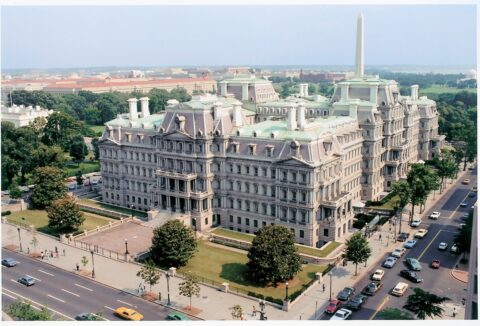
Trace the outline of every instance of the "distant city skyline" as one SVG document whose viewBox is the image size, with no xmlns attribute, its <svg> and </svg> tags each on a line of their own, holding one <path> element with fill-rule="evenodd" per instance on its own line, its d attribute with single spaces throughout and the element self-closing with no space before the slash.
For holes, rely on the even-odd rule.
<svg viewBox="0 0 480 326">
<path fill-rule="evenodd" d="M 288 65 L 308 66 L 349 65 L 353 68 L 355 51 L 355 31 L 357 14 L 362 12 L 365 19 L 365 66 L 422 65 L 437 66 L 476 65 L 476 5 L 354 5 L 270 6 L 72 6 L 68 7 L 42 6 L 2 7 L 2 52 L 2 69 L 36 69 L 115 66 L 217 66 L 236 65 L 259 66 Z"/>
</svg>

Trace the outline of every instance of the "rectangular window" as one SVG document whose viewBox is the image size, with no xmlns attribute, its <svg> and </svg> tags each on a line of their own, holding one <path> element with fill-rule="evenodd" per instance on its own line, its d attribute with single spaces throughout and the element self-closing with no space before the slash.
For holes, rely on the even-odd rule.
<svg viewBox="0 0 480 326">
<path fill-rule="evenodd" d="M 329 236 L 329 229 L 324 229 L 323 235 L 327 237 Z"/>
<path fill-rule="evenodd" d="M 250 222 L 248 217 L 247 219 L 246 217 L 245 222 L 245 223 L 248 227 L 250 224 L 249 222 Z"/>
<path fill-rule="evenodd" d="M 237 219 L 237 224 L 241 224 L 241 217 L 238 216 Z"/>
<path fill-rule="evenodd" d="M 266 222 L 264 221 L 262 221 L 262 226 L 266 226 Z"/>
<path fill-rule="evenodd" d="M 233 223 L 233 219 L 234 219 L 233 215 L 231 215 L 229 216 L 229 220 L 232 224 Z"/>
<path fill-rule="evenodd" d="M 205 225 L 208 225 L 208 218 L 205 218 Z"/>
<path fill-rule="evenodd" d="M 304 238 L 304 230 L 300 230 L 299 233 L 300 238 Z"/>
<path fill-rule="evenodd" d="M 258 221 L 256 220 L 254 220 L 254 227 L 258 227 Z"/>
</svg>

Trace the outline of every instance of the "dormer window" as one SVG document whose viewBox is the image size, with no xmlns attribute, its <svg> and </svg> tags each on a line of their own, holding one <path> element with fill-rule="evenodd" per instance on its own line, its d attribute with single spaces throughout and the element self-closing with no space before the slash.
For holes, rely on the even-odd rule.
<svg viewBox="0 0 480 326">
<path fill-rule="evenodd" d="M 232 143 L 232 152 L 234 153 L 238 153 L 239 148 L 239 144 L 237 143 Z"/>
<path fill-rule="evenodd" d="M 249 150 L 249 155 L 255 155 L 256 148 L 256 144 L 251 144 L 248 146 Z"/>
<path fill-rule="evenodd" d="M 270 145 L 267 145 L 266 148 L 266 156 L 268 157 L 272 157 L 273 155 L 274 150 L 274 146 Z"/>
</svg>

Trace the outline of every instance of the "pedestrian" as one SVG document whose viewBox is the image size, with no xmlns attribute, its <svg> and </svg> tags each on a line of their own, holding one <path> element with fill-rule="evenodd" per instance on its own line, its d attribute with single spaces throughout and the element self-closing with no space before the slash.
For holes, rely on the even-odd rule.
<svg viewBox="0 0 480 326">
<path fill-rule="evenodd" d="M 50 251 L 50 257 L 53 258 L 53 251 Z"/>
<path fill-rule="evenodd" d="M 80 264 L 76 263 L 76 270 L 79 271 L 79 265 Z"/>
<path fill-rule="evenodd" d="M 379 240 L 381 240 L 382 236 L 383 235 L 379 234 Z"/>
<path fill-rule="evenodd" d="M 246 320 L 245 316 L 243 313 L 241 316 L 241 320 Z"/>
<path fill-rule="evenodd" d="M 41 254 L 41 258 L 43 261 L 44 257 L 44 254 L 42 250 Z"/>
<path fill-rule="evenodd" d="M 30 252 L 30 248 L 28 246 L 27 248 L 27 254 L 31 253 Z"/>
<path fill-rule="evenodd" d="M 466 299 L 464 298 L 462 298 L 462 305 L 465 305 L 466 301 Z"/>
<path fill-rule="evenodd" d="M 55 253 L 58 254 L 58 248 L 59 247 L 55 246 Z"/>
<path fill-rule="evenodd" d="M 256 316 L 256 308 L 254 304 L 252 312 L 252 317 L 255 316 Z"/>
<path fill-rule="evenodd" d="M 66 256 L 66 251 L 67 250 L 63 249 L 63 256 Z"/>
<path fill-rule="evenodd" d="M 325 284 L 322 284 L 322 288 L 323 292 L 325 292 L 326 288 Z"/>
<path fill-rule="evenodd" d="M 455 306 L 453 309 L 453 317 L 456 317 L 457 311 Z"/>
</svg>

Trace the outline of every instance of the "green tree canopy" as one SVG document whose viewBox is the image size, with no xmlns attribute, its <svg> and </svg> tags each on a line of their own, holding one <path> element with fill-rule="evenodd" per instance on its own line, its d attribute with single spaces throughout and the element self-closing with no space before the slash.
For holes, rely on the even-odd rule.
<svg viewBox="0 0 480 326">
<path fill-rule="evenodd" d="M 463 254 L 465 259 L 466 252 L 467 253 L 471 252 L 470 251 L 472 237 L 473 215 L 473 210 L 470 210 L 468 217 L 466 220 L 465 225 L 464 225 L 460 228 L 459 232 L 455 234 L 454 241 L 456 243 L 457 243 L 459 249 L 459 253 Z"/>
<path fill-rule="evenodd" d="M 9 194 L 10 198 L 15 199 L 17 199 L 22 198 L 23 192 L 19 187 L 17 183 L 12 183 L 9 188 Z"/>
<path fill-rule="evenodd" d="M 451 300 L 447 297 L 441 297 L 426 291 L 420 288 L 413 288 L 414 294 L 409 296 L 406 303 L 403 307 L 408 310 L 413 312 L 418 318 L 424 320 L 427 316 L 432 318 L 434 316 L 441 317 L 444 310 L 440 305 L 447 300 Z"/>
<path fill-rule="evenodd" d="M 152 245 L 150 249 L 153 261 L 161 266 L 172 267 L 178 267 L 185 266 L 190 258 L 193 256 L 197 249 L 197 244 L 192 230 L 184 225 L 180 220 L 171 220 L 161 226 L 154 229 L 152 241 Z"/>
<path fill-rule="evenodd" d="M 53 201 L 66 195 L 66 191 L 64 181 L 64 175 L 63 171 L 55 167 L 40 167 L 35 169 L 33 176 L 33 180 L 35 187 L 31 199 L 34 207 L 40 209 L 50 205 Z"/>
<path fill-rule="evenodd" d="M 350 261 L 356 265 L 355 275 L 357 275 L 358 264 L 366 262 L 371 255 L 371 249 L 367 240 L 360 232 L 356 232 L 346 241 L 345 258 Z"/>
<path fill-rule="evenodd" d="M 137 273 L 136 275 L 138 276 L 147 283 L 150 287 L 150 291 L 152 291 L 152 286 L 153 286 L 158 283 L 160 279 L 162 274 L 160 272 L 156 267 L 155 263 L 151 260 L 147 260 L 145 263 Z"/>
<path fill-rule="evenodd" d="M 83 224 L 85 218 L 80 210 L 78 205 L 72 197 L 68 195 L 64 196 L 64 197 L 54 200 L 50 206 L 46 208 L 48 215 L 49 223 L 48 221 L 48 226 L 57 230 L 66 232 L 78 230 L 79 226 Z"/>
<path fill-rule="evenodd" d="M 73 136 L 80 135 L 83 128 L 83 123 L 74 119 L 73 117 L 65 113 L 59 112 L 55 112 L 49 116 L 46 124 L 44 130 L 44 134 L 41 140 L 47 145 L 59 145 L 62 149 L 67 150 L 69 149 L 70 141 Z"/>
<path fill-rule="evenodd" d="M 193 274 L 187 273 L 185 277 L 184 281 L 179 284 L 179 291 L 180 295 L 188 297 L 190 301 L 190 311 L 192 308 L 192 296 L 196 296 L 199 297 L 200 293 L 200 288 L 198 279 Z"/>
<path fill-rule="evenodd" d="M 288 280 L 294 277 L 297 272 L 301 270 L 301 260 L 296 248 L 294 234 L 285 227 L 276 225 L 264 226 L 257 232 L 247 256 L 249 260 L 247 264 L 248 270 L 248 275 L 250 279 L 262 284 L 276 283 Z"/>
<path fill-rule="evenodd" d="M 8 306 L 7 310 L 8 314 L 17 320 L 22 321 L 48 321 L 53 320 L 53 315 L 49 312 L 47 308 L 43 306 L 40 310 L 33 308 L 30 302 L 24 302 L 18 298 L 17 300 Z"/>
<path fill-rule="evenodd" d="M 75 135 L 70 141 L 69 148 L 70 156 L 72 157 L 72 161 L 78 164 L 84 161 L 85 158 L 88 154 L 88 149 L 86 145 L 82 136 L 78 135 Z"/>
</svg>

